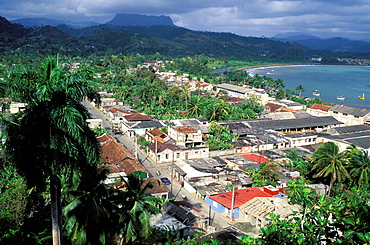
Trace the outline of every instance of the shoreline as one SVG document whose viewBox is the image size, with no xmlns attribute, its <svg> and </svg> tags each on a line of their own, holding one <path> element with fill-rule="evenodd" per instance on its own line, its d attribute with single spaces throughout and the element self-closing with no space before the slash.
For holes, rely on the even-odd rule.
<svg viewBox="0 0 370 245">
<path fill-rule="evenodd" d="M 303 64 L 305 63 L 271 63 L 273 64 L 268 64 L 256 65 L 240 67 L 241 68 L 230 69 L 230 71 L 239 71 L 247 69 L 251 69 L 265 67 L 272 67 L 289 66 L 293 66 L 308 65 L 313 63 Z"/>
</svg>

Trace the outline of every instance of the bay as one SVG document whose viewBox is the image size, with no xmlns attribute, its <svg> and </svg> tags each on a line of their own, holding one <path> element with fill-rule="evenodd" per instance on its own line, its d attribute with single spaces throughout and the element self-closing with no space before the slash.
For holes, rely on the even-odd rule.
<svg viewBox="0 0 370 245">
<path fill-rule="evenodd" d="M 366 66 L 351 66 L 317 65 L 296 65 L 292 66 L 280 66 L 262 67 L 247 69 L 246 70 L 252 77 L 255 73 L 261 76 L 265 75 L 273 77 L 274 79 L 281 78 L 286 85 L 286 88 L 293 90 L 299 85 L 302 85 L 306 90 L 306 92 L 302 93 L 302 96 L 314 97 L 313 92 L 314 90 L 318 90 L 320 94 L 320 98 L 324 101 L 338 104 L 342 104 L 353 107 L 370 109 L 370 67 Z M 337 96 L 344 96 L 346 100 L 338 100 Z M 358 97 L 364 95 L 366 99 L 361 101 Z"/>
</svg>

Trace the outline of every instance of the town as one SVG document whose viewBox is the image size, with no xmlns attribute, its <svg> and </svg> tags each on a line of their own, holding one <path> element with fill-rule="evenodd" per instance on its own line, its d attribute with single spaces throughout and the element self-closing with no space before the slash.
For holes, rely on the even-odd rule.
<svg viewBox="0 0 370 245">
<path fill-rule="evenodd" d="M 169 87 L 181 87 L 180 94 L 193 93 L 200 97 L 204 95 L 216 97 L 222 95 L 222 100 L 236 107 L 248 103 L 260 106 L 261 110 L 256 116 L 246 119 L 224 120 L 211 116 L 212 121 L 198 114 L 194 117 L 188 116 L 190 109 L 179 112 L 180 117 L 175 119 L 163 119 L 135 110 L 133 105 L 120 100 L 115 92 L 103 91 L 98 92 L 101 98 L 99 103 L 83 100 L 83 104 L 90 114 L 86 124 L 95 132 L 99 132 L 97 139 L 100 145 L 101 155 L 99 170 L 108 172 L 103 183 L 117 190 L 124 191 L 128 189 L 127 182 L 133 174 L 153 186 L 146 191 L 148 195 L 164 200 L 161 214 L 150 217 L 150 227 L 174 232 L 172 240 L 192 238 L 201 233 L 200 239 L 213 238 L 222 241 L 237 239 L 244 235 L 260 237 L 260 229 L 271 225 L 271 215 L 278 215 L 283 220 L 288 220 L 302 210 L 302 203 L 292 201 L 290 193 L 295 183 L 301 183 L 310 173 L 312 166 L 304 166 L 321 147 L 328 143 L 334 143 L 342 153 L 351 148 L 365 152 L 370 151 L 370 110 L 351 107 L 339 104 L 330 104 L 314 103 L 309 106 L 287 99 L 278 99 L 270 94 L 273 89 L 250 86 L 241 86 L 228 83 L 210 84 L 203 79 L 164 70 L 169 61 L 148 62 L 126 70 L 126 74 L 134 74 L 148 70 L 154 71 L 155 77 Z M 329 196 L 333 186 L 321 183 L 305 183 L 301 189 L 319 196 Z M 16 114 L 23 111 L 27 107 L 27 103 L 10 101 L 7 113 Z M 77 63 L 67 65 L 72 73 L 83 64 Z M 158 107 L 162 103 L 161 98 L 149 97 L 149 100 L 158 101 Z M 97 79 L 108 79 L 101 74 L 97 74 Z M 302 96 L 301 100 L 311 100 Z"/>
</svg>

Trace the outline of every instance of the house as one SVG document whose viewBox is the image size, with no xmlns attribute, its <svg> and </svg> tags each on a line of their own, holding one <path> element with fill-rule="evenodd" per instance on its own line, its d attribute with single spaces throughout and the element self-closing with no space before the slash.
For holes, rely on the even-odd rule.
<svg viewBox="0 0 370 245">
<path fill-rule="evenodd" d="M 148 151 L 149 156 L 157 163 L 172 162 L 176 161 L 203 158 L 209 158 L 209 147 L 199 147 L 191 148 L 181 147 L 177 145 L 173 144 L 166 144 L 156 141 L 156 142 L 148 146 L 149 152 Z"/>
<path fill-rule="evenodd" d="M 150 141 L 154 142 L 157 141 L 161 143 L 166 143 L 170 140 L 173 139 L 166 133 L 168 132 L 163 132 L 160 128 L 156 128 L 150 131 L 146 132 L 146 134 L 145 138 Z"/>
<path fill-rule="evenodd" d="M 11 102 L 9 106 L 10 113 L 16 113 L 24 110 L 27 105 L 26 103 L 16 102 Z"/>
<path fill-rule="evenodd" d="M 202 117 L 199 117 L 195 118 L 189 119 L 185 119 L 165 120 L 160 121 L 169 127 L 176 128 L 178 128 L 184 126 L 188 126 L 194 128 L 192 129 L 200 130 L 202 134 L 207 134 L 208 132 L 208 128 L 209 124 L 210 124 L 208 120 Z"/>
<path fill-rule="evenodd" d="M 156 142 L 152 144 L 147 146 L 149 150 L 148 154 L 150 158 L 154 159 L 156 163 L 171 162 L 175 161 L 179 159 L 180 159 L 179 155 L 174 153 L 176 152 L 174 151 L 180 151 L 181 149 L 180 147 L 174 144 L 166 144 L 156 141 Z M 178 159 L 175 158 L 179 157 Z"/>
<path fill-rule="evenodd" d="M 298 111 L 298 110 L 302 110 L 306 109 L 306 105 L 303 105 L 297 102 L 296 102 L 289 100 L 271 100 L 268 102 L 281 105 L 285 108 Z"/>
<path fill-rule="evenodd" d="M 227 192 L 220 194 L 210 196 L 206 198 L 206 202 L 210 207 L 214 211 L 218 213 L 224 214 L 229 217 L 233 217 L 234 218 L 239 219 L 240 213 L 240 207 L 244 204 L 256 197 L 282 197 L 286 195 L 281 192 L 283 191 L 271 186 L 266 186 L 264 187 L 258 187 L 243 189 L 236 190 Z"/>
<path fill-rule="evenodd" d="M 93 128 L 92 129 L 97 127 L 100 128 L 102 127 L 102 119 L 86 119 L 86 121 L 88 124 L 89 128 Z"/>
<path fill-rule="evenodd" d="M 367 121 L 370 120 L 370 110 L 365 109 L 367 108 L 361 109 L 342 105 L 336 105 L 329 109 L 329 115 L 333 116 L 335 118 L 339 121 L 343 123 L 347 126 L 358 125 L 363 124 Z"/>
<path fill-rule="evenodd" d="M 314 116 L 329 116 L 329 110 L 333 107 L 331 106 L 320 104 L 314 103 L 311 107 L 307 108 L 307 113 L 308 113 Z"/>
<path fill-rule="evenodd" d="M 290 147 L 297 147 L 301 146 L 312 145 L 317 143 L 317 134 L 316 134 L 312 132 L 306 132 L 306 133 L 288 134 L 284 137 L 290 141 Z"/>
<path fill-rule="evenodd" d="M 280 111 L 284 106 L 282 105 L 269 102 L 270 103 L 268 103 L 264 105 L 264 109 L 263 112 L 270 113 L 268 112 L 273 112 Z"/>
<path fill-rule="evenodd" d="M 143 186 L 147 185 L 150 181 L 153 185 L 153 187 L 149 189 L 148 190 L 148 191 L 152 197 L 153 196 L 158 197 L 164 199 L 168 199 L 168 195 L 169 191 L 167 187 L 157 178 L 155 178 L 151 177 L 153 178 L 148 178 L 144 179 Z"/>
<path fill-rule="evenodd" d="M 112 120 L 113 123 L 119 123 L 123 121 L 124 120 L 124 116 L 131 114 L 129 111 L 114 107 L 113 107 L 108 110 L 108 116 L 113 119 Z"/>
<path fill-rule="evenodd" d="M 203 211 L 191 204 L 185 201 L 170 201 L 166 203 L 165 202 L 164 209 L 165 213 L 168 214 L 182 222 L 185 225 L 189 226 L 192 231 L 197 230 L 206 231 L 208 226 L 207 224 L 208 222 L 208 218 L 209 218 L 205 213 L 204 215 Z"/>
<path fill-rule="evenodd" d="M 175 238 L 176 239 L 181 239 L 190 235 L 190 227 L 186 225 L 176 218 L 169 214 L 165 213 L 164 215 L 160 214 L 153 216 L 150 217 L 150 225 L 157 228 L 165 231 L 170 232 L 176 231 Z"/>
<path fill-rule="evenodd" d="M 101 105 L 100 103 L 101 109 L 107 106 L 122 106 L 123 104 L 123 102 L 117 99 L 113 98 L 102 98 L 101 101 Z"/>
<path fill-rule="evenodd" d="M 148 178 L 149 173 L 141 163 L 132 155 L 130 151 L 126 149 L 123 145 L 117 142 L 111 137 L 104 134 L 97 138 L 101 145 L 101 161 L 107 165 L 113 165 L 117 166 L 120 171 L 125 173 L 126 175 L 131 174 L 138 174 L 142 178 Z"/>
<path fill-rule="evenodd" d="M 161 121 L 151 120 L 147 120 L 149 121 L 132 121 L 126 122 L 128 121 L 122 121 L 120 125 L 121 128 L 123 133 L 128 133 L 126 134 L 130 137 L 141 136 L 145 136 L 147 132 L 151 131 L 156 128 L 161 128 L 165 126 Z"/>
<path fill-rule="evenodd" d="M 251 98 L 255 98 L 263 104 L 267 103 L 267 102 L 269 98 L 268 94 L 259 92 L 253 89 L 238 86 L 224 83 L 225 84 L 220 84 L 216 85 L 216 90 L 218 94 L 221 90 L 222 90 L 227 92 L 228 96 L 233 97 L 249 99 Z"/>
<path fill-rule="evenodd" d="M 128 122 L 146 121 L 151 121 L 155 119 L 152 116 L 137 112 L 135 113 L 134 113 L 127 115 L 123 117 L 123 121 Z"/>
<path fill-rule="evenodd" d="M 189 126 L 181 126 L 183 127 L 173 128 L 168 128 L 168 134 L 171 138 L 175 140 L 177 145 L 179 145 L 187 147 L 191 146 L 192 147 L 199 146 L 204 144 L 201 131 L 193 128 Z"/>
</svg>

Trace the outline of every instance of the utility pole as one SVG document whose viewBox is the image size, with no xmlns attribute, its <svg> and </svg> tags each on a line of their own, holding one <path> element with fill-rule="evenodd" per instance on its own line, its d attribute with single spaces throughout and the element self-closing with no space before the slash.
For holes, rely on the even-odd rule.
<svg viewBox="0 0 370 245">
<path fill-rule="evenodd" d="M 233 185 L 232 193 L 231 208 L 231 220 L 233 223 L 234 208 L 234 200 L 235 192 L 235 188 Z"/>
<path fill-rule="evenodd" d="M 138 158 L 138 149 L 137 136 L 135 132 L 135 156 L 137 160 Z"/>
</svg>

